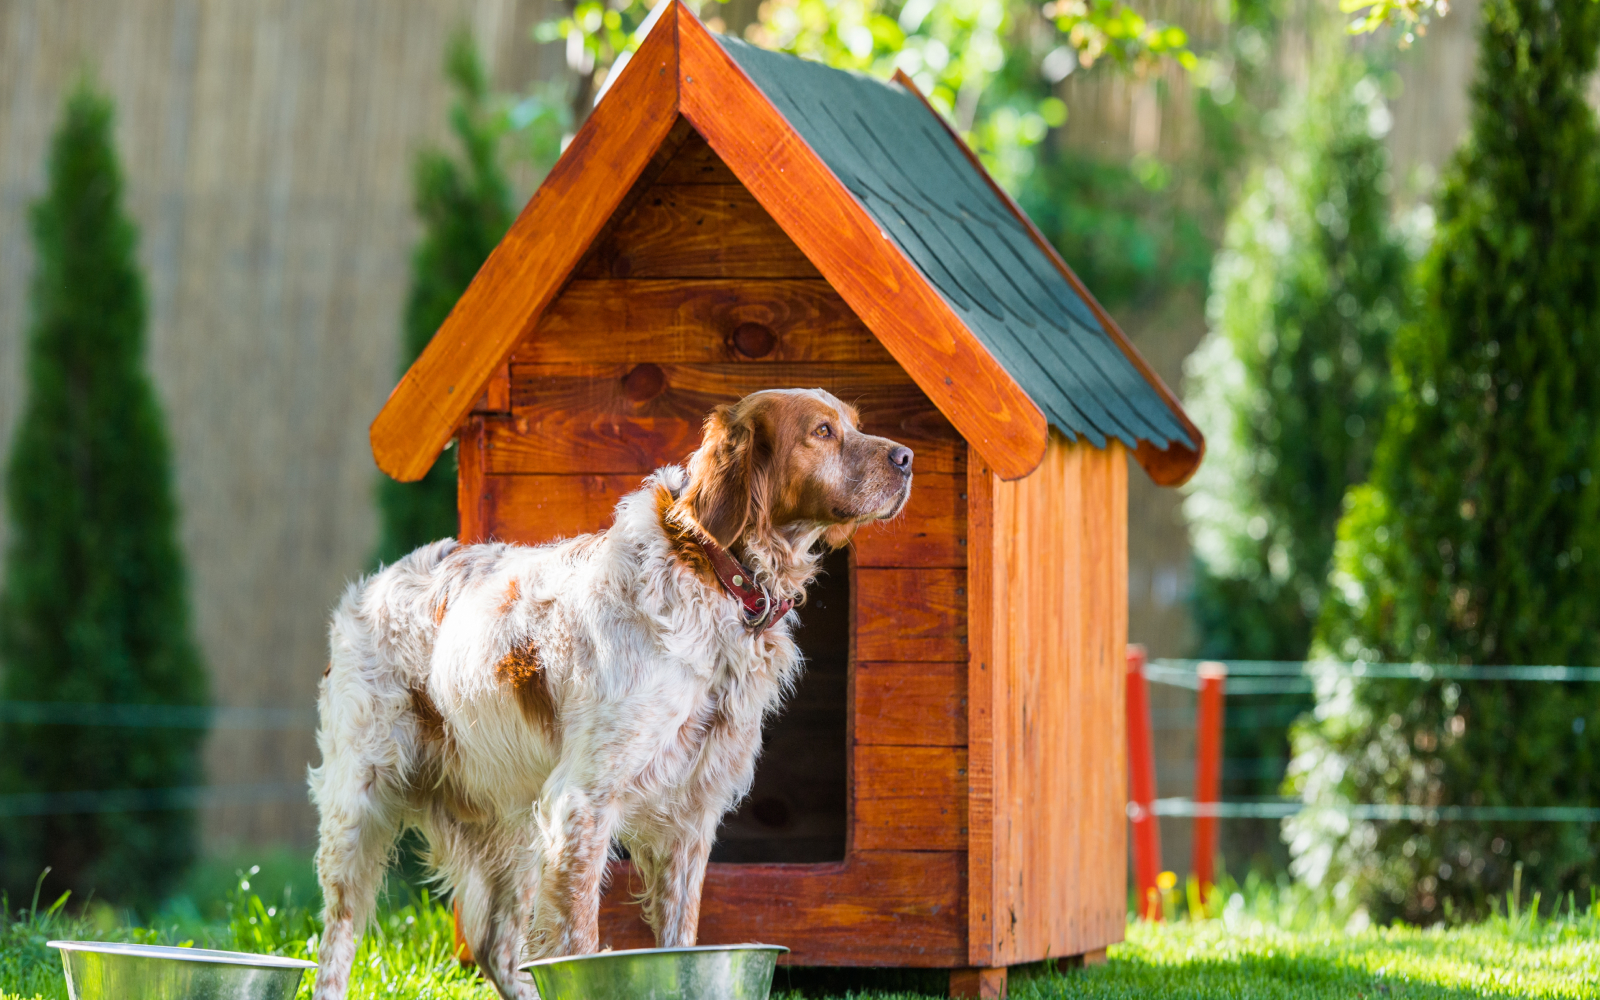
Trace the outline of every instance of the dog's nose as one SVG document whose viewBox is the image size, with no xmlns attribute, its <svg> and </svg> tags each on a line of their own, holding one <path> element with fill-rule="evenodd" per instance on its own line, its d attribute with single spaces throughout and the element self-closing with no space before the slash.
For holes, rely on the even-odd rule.
<svg viewBox="0 0 1600 1000">
<path fill-rule="evenodd" d="M 896 446 L 888 453 L 889 462 L 900 471 L 909 474 L 912 467 L 913 453 L 911 449 L 903 446 Z"/>
</svg>

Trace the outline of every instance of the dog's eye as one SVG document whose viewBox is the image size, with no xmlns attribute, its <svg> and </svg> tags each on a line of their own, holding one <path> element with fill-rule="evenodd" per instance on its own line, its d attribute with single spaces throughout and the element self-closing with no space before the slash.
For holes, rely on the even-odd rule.
<svg viewBox="0 0 1600 1000">
<path fill-rule="evenodd" d="M 833 431 L 830 424 L 824 423 L 817 428 L 814 432 L 815 436 L 823 439 L 827 439 L 833 437 Z"/>
</svg>

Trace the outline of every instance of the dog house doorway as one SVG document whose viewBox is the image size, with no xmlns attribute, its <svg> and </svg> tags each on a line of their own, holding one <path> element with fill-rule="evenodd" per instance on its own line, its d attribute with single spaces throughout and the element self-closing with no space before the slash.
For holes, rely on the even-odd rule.
<svg viewBox="0 0 1600 1000">
<path fill-rule="evenodd" d="M 798 610 L 800 626 L 794 634 L 807 661 L 799 683 L 778 714 L 767 721 L 751 794 L 724 820 L 711 853 L 711 861 L 742 863 L 818 863 L 844 860 L 846 836 L 848 709 L 852 569 L 848 547 L 826 555 L 819 577 L 808 590 L 807 603 Z"/>
</svg>

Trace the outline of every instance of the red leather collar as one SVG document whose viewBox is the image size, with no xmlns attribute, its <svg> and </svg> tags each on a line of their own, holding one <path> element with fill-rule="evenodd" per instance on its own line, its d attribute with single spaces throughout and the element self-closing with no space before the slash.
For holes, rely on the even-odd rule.
<svg viewBox="0 0 1600 1000">
<path fill-rule="evenodd" d="M 786 599 L 774 605 L 766 589 L 756 581 L 752 572 L 714 541 L 699 539 L 698 543 L 723 586 L 741 602 L 745 624 L 757 635 L 774 624 L 792 609 L 794 602 Z"/>
</svg>

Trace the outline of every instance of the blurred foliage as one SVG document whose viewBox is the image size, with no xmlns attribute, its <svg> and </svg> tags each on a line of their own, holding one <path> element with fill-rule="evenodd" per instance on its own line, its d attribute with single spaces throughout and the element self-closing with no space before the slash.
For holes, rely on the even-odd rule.
<svg viewBox="0 0 1600 1000">
<path fill-rule="evenodd" d="M 412 283 L 405 309 L 400 371 L 404 372 L 423 350 L 515 218 L 515 203 L 504 165 L 507 159 L 517 157 L 547 166 L 558 155 L 560 137 L 568 123 L 562 103 L 537 93 L 513 104 L 494 96 L 471 34 L 463 28 L 450 37 L 445 70 L 458 95 L 450 113 L 450 128 L 460 147 L 456 156 L 434 147 L 420 153 L 414 171 L 415 209 L 423 225 L 423 235 L 412 255 Z M 457 534 L 456 455 L 453 444 L 418 483 L 401 483 L 382 476 L 376 492 L 381 526 L 376 561 L 389 564 L 421 545 Z"/>
<path fill-rule="evenodd" d="M 1409 47 L 1418 37 L 1426 34 L 1427 27 L 1435 16 L 1442 17 L 1449 13 L 1450 0 L 1339 0 L 1339 10 L 1357 15 L 1350 23 L 1348 29 L 1352 34 L 1371 33 L 1395 24 L 1400 28 L 1399 43 L 1402 48 Z"/>
<path fill-rule="evenodd" d="M 1145 18 L 1126 3 L 1101 0 L 1040 4 L 1015 0 L 843 0 L 768 0 L 743 34 L 755 44 L 884 78 L 903 71 L 969 142 L 998 182 L 1015 196 L 1102 301 L 1113 306 L 1144 302 L 1204 281 L 1222 213 L 1253 142 L 1260 115 L 1247 107 L 1259 92 L 1275 94 L 1273 86 L 1258 87 L 1284 0 L 1236 0 L 1226 5 L 1231 28 L 1222 49 L 1198 55 L 1182 27 Z M 1140 81 L 1155 80 L 1166 64 L 1181 65 L 1200 86 L 1205 141 L 1190 163 L 1172 164 L 1148 153 L 1128 162 L 1099 161 L 1048 139 L 1065 125 L 1068 109 L 1059 92 L 1068 75 L 1101 65 Z M 619 56 L 637 45 L 651 6 L 642 0 L 623 3 L 580 2 L 568 17 L 537 26 L 540 41 L 565 41 L 569 66 L 579 75 L 573 112 L 580 117 Z M 713 30 L 727 30 L 720 4 L 691 4 Z"/>
<path fill-rule="evenodd" d="M 1588 0 L 1489 0 L 1484 5 L 1469 138 L 1453 162 L 1438 200 L 1438 236 L 1423 266 L 1421 315 L 1399 333 L 1394 350 L 1395 399 L 1377 446 L 1370 483 L 1350 491 L 1338 533 L 1330 591 L 1317 630 L 1317 650 L 1334 658 L 1452 664 L 1600 664 L 1600 356 L 1600 136 L 1584 94 L 1600 42 L 1600 6 Z M 1600 725 L 1600 701 L 1592 684 L 1336 680 L 1319 681 L 1317 718 L 1298 733 L 1294 786 L 1311 804 L 1352 802 L 1504 806 L 1598 806 L 1592 729 Z M 1571 888 L 1586 893 L 1595 878 L 1596 826 L 1570 823 L 1349 823 L 1336 815 L 1313 813 L 1288 825 L 1297 873 L 1310 883 L 1357 894 L 1380 915 L 1437 921 L 1447 900 L 1457 911 L 1480 913 L 1512 882 L 1515 861 L 1525 862 L 1529 884 L 1549 898 Z"/>
<path fill-rule="evenodd" d="M 1391 123 L 1378 72 L 1335 39 L 1324 48 L 1311 89 L 1288 103 L 1276 157 L 1247 182 L 1232 216 L 1212 276 L 1208 334 L 1187 363 L 1188 412 L 1208 433 L 1208 458 L 1186 489 L 1185 508 L 1198 561 L 1194 610 L 1202 634 L 1200 657 L 1291 661 L 1306 656 L 1323 592 L 1346 487 L 1363 481 L 1389 399 L 1388 346 L 1409 305 L 1407 248 L 1391 219 L 1389 155 L 1382 141 Z"/>
<path fill-rule="evenodd" d="M 1035 164 L 1032 153 L 1051 128 L 1065 122 L 1066 106 L 1050 89 L 1075 70 L 1105 59 L 1133 73 L 1148 73 L 1166 58 L 1192 68 L 1200 66 L 1181 27 L 1143 18 L 1122 0 L 1061 0 L 1043 5 L 1015 0 L 770 0 L 744 35 L 757 45 L 884 78 L 903 70 L 936 107 L 953 122 L 1002 185 L 1014 191 Z M 636 48 L 651 5 L 642 0 L 613 4 L 583 0 L 569 17 L 539 25 L 536 36 L 542 41 L 566 40 L 569 67 L 586 78 L 602 78 L 620 54 Z M 693 4 L 715 30 L 723 27 L 713 4 Z"/>
<path fill-rule="evenodd" d="M 113 104 L 83 79 L 70 92 L 50 148 L 47 191 L 31 208 L 35 260 L 26 361 L 27 398 L 11 449 L 6 481 L 9 541 L 0 607 L 0 699 L 29 702 L 204 705 L 208 685 L 190 634 L 184 563 L 178 543 L 170 451 L 160 403 L 144 366 L 146 301 L 136 256 L 137 232 L 122 210 L 122 177 L 112 139 Z M 45 865 L 55 866 L 51 889 L 91 890 L 120 903 L 150 903 L 181 875 L 196 851 L 193 810 L 144 811 L 0 818 L 0 888 L 21 894 Z M 201 784 L 201 729 L 121 730 L 107 727 L 69 727 L 0 723 L 0 794 L 182 788 Z"/>
<path fill-rule="evenodd" d="M 1148 301 L 1177 287 L 1204 287 L 1214 247 L 1203 215 L 1183 204 L 1170 166 L 1153 157 L 1141 157 L 1130 163 L 1115 163 L 1062 154 L 1046 157 L 1021 190 L 1018 202 L 1101 302 L 1111 306 Z"/>
</svg>

